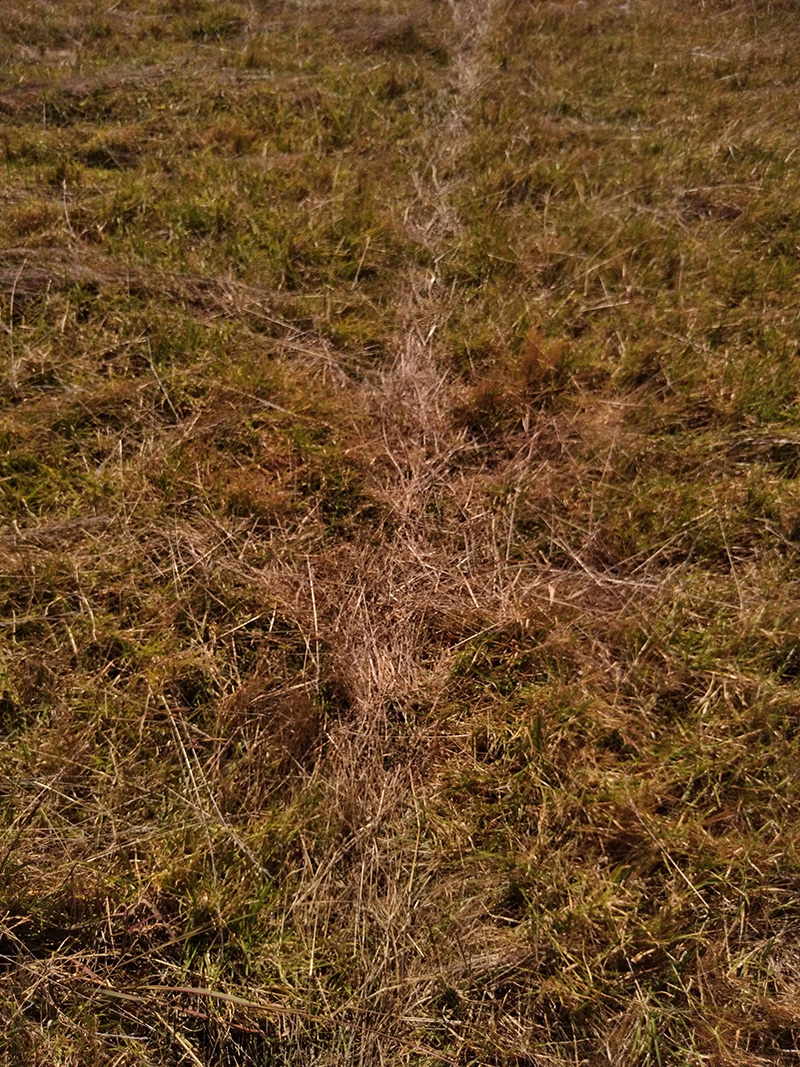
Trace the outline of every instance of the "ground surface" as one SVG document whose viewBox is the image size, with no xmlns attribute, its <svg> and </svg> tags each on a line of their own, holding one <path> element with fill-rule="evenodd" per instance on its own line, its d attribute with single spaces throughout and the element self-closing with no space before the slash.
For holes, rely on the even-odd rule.
<svg viewBox="0 0 800 1067">
<path fill-rule="evenodd" d="M 550 1065 L 796 1064 L 800 1045 L 799 330 L 800 308 L 800 23 L 792 0 L 551 3 L 517 0 L 117 0 L 4 1 L 0 22 L 0 299 L 0 1064 L 7 1065 Z"/>
</svg>

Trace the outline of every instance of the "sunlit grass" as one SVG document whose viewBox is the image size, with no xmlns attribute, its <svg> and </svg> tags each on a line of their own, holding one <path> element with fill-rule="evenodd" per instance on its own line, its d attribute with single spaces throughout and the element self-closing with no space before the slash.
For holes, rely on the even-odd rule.
<svg viewBox="0 0 800 1067">
<path fill-rule="evenodd" d="M 497 1066 L 793 1063 L 800 1033 L 797 1017 L 797 555 L 800 525 L 797 349 L 800 197 L 796 168 L 798 35 L 793 4 L 400 2 L 58 4 L 36 2 L 3 15 L 0 405 L 0 1058 L 2 1064 L 481 1064 Z"/>
</svg>

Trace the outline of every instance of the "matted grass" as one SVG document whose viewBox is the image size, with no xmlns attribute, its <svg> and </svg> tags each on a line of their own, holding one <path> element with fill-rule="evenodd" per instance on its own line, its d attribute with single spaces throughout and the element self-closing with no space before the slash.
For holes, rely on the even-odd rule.
<svg viewBox="0 0 800 1067">
<path fill-rule="evenodd" d="M 795 3 L 388 1 L 7 2 L 0 23 L 3 188 L 0 204 L 0 1065 L 448 1064 L 500 1067 L 795 1064 L 800 1044 L 800 860 L 798 856 L 800 443 L 798 410 L 800 42 Z"/>
</svg>

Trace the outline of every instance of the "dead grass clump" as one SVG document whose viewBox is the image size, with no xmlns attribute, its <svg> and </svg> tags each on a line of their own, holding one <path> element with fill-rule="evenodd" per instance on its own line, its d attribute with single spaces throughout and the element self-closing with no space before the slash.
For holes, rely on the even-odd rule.
<svg viewBox="0 0 800 1067">
<path fill-rule="evenodd" d="M 128 127 L 118 127 L 106 134 L 91 138 L 82 155 L 82 159 L 89 168 L 111 170 L 123 170 L 132 168 L 137 165 L 143 150 L 142 140 L 145 132 L 141 126 L 130 126 Z"/>
<path fill-rule="evenodd" d="M 204 133 L 203 140 L 210 147 L 229 152 L 237 157 L 253 150 L 256 143 L 263 134 L 259 129 L 247 126 L 238 120 L 224 120 L 208 128 Z"/>
<path fill-rule="evenodd" d="M 467 397 L 457 409 L 456 419 L 464 428 L 477 435 L 490 436 L 505 432 L 522 422 L 529 423 L 533 412 L 547 407 L 567 387 L 566 348 L 564 342 L 548 342 L 535 327 L 528 332 L 522 353 L 493 364 L 470 389 Z"/>
<path fill-rule="evenodd" d="M 37 235 L 46 236 L 50 240 L 54 231 L 60 232 L 63 221 L 63 211 L 55 204 L 47 201 L 43 201 L 39 203 L 20 205 L 8 211 L 5 223 L 6 232 L 13 238 L 27 238 Z"/>
</svg>

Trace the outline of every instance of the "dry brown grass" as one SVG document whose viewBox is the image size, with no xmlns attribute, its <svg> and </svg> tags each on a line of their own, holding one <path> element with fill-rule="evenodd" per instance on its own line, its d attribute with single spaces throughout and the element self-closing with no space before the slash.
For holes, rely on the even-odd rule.
<svg viewBox="0 0 800 1067">
<path fill-rule="evenodd" d="M 797 244 L 800 188 L 793 167 L 793 77 L 799 46 L 792 5 L 430 2 L 240 3 L 43 4 L 9 15 L 1 47 L 16 65 L 0 91 L 7 123 L 0 287 L 6 379 L 0 406 L 0 1064 L 434 1064 L 499 1066 L 794 1063 L 797 1045 L 798 634 Z"/>
<path fill-rule="evenodd" d="M 166 296 L 211 313 L 247 318 L 258 323 L 271 323 L 290 333 L 299 332 L 290 325 L 274 318 L 281 299 L 279 294 L 269 294 L 254 287 L 241 284 L 232 279 L 210 278 L 165 272 L 153 267 L 125 267 L 106 257 L 78 252 L 72 248 L 54 248 L 23 247 L 4 249 L 0 255 L 0 292 L 11 309 L 22 302 L 46 299 L 52 292 L 67 291 L 80 287 L 97 294 L 105 290 L 137 296 Z"/>
</svg>

